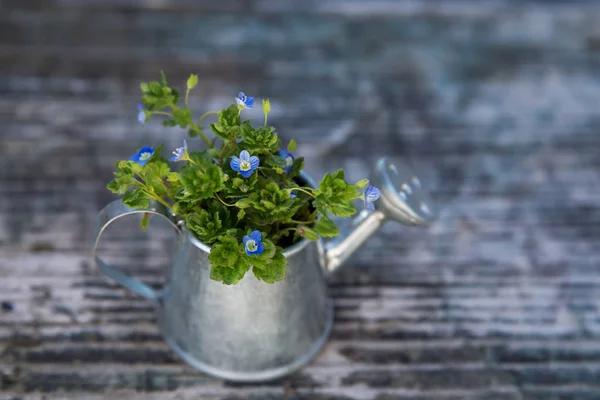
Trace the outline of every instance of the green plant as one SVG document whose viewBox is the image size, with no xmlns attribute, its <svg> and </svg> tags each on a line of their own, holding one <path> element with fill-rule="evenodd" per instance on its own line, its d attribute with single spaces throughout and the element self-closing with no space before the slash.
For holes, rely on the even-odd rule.
<svg viewBox="0 0 600 400">
<path fill-rule="evenodd" d="M 285 150 L 281 150 L 281 141 L 274 128 L 267 125 L 270 108 L 269 100 L 263 100 L 264 123 L 256 127 L 242 117 L 242 110 L 253 107 L 254 99 L 241 93 L 236 98 L 236 103 L 218 112 L 207 112 L 195 120 L 188 105 L 189 94 L 199 80 L 195 74 L 189 77 L 183 102 L 177 90 L 169 86 L 163 74 L 160 81 L 141 83 L 142 97 L 137 119 L 144 124 L 151 116 L 164 116 L 163 126 L 188 129 L 190 137 L 198 137 L 207 145 L 203 151 L 190 151 L 185 140 L 182 147 L 175 150 L 169 161 L 161 155 L 162 148 L 145 146 L 127 160 L 118 161 L 114 179 L 106 187 L 113 192 L 123 196 L 122 203 L 130 207 L 140 209 L 147 208 L 150 201 L 156 201 L 169 208 L 200 241 L 212 246 L 209 257 L 211 264 L 210 278 L 228 284 L 237 283 L 250 269 L 258 279 L 271 284 L 286 277 L 286 260 L 282 253 L 282 249 L 304 238 L 311 240 L 337 236 L 339 232 L 330 216 L 347 217 L 357 212 L 352 200 L 362 198 L 366 207 L 373 208 L 372 202 L 379 197 L 379 191 L 365 180 L 352 184 L 346 182 L 343 169 L 326 174 L 317 187 L 309 187 L 299 178 L 304 164 L 303 157 L 293 157 L 296 144 L 293 139 Z M 201 121 L 209 115 L 217 115 L 217 121 L 209 125 L 213 136 L 210 140 Z M 181 163 L 179 170 L 173 171 L 171 163 Z"/>
</svg>

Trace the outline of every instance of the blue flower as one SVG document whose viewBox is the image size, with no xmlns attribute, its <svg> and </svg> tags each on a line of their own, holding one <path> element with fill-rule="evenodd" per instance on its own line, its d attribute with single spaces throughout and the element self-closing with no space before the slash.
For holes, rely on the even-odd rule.
<svg viewBox="0 0 600 400">
<path fill-rule="evenodd" d="M 175 162 L 180 161 L 184 161 L 188 159 L 187 146 L 186 140 L 184 138 L 183 143 L 183 147 L 180 147 L 176 149 L 173 153 L 174 155 L 168 159 L 170 160 L 168 161 L 173 161 Z"/>
<path fill-rule="evenodd" d="M 145 122 L 146 116 L 142 104 L 138 103 L 137 105 L 138 111 L 138 116 L 137 116 L 139 123 L 144 124 Z"/>
<path fill-rule="evenodd" d="M 380 193 L 379 189 L 374 186 L 370 184 L 369 184 L 362 196 L 363 198 L 365 207 L 371 209 L 369 210 L 373 210 L 375 209 L 373 203 L 375 201 L 380 197 Z"/>
<path fill-rule="evenodd" d="M 293 198 L 298 198 L 298 197 L 295 192 L 295 191 L 292 190 L 290 193 L 290 196 L 288 197 Z"/>
<path fill-rule="evenodd" d="M 140 149 L 138 153 L 135 154 L 130 157 L 130 160 L 136 162 L 143 167 L 154 154 L 155 152 L 155 148 L 149 146 L 145 146 Z"/>
<path fill-rule="evenodd" d="M 295 160 L 294 156 L 289 152 L 285 150 L 281 150 L 278 155 L 283 158 L 286 164 L 285 169 L 286 173 L 290 173 L 292 171 L 294 162 Z"/>
<path fill-rule="evenodd" d="M 244 178 L 249 178 L 254 170 L 259 166 L 259 158 L 255 156 L 250 156 L 249 152 L 245 150 L 240 152 L 240 157 L 232 156 L 230 163 L 231 168 L 236 171 L 240 173 Z"/>
<path fill-rule="evenodd" d="M 260 231 L 255 230 L 248 236 L 244 236 L 243 241 L 245 249 L 247 255 L 257 255 L 263 253 L 264 249 L 264 245 L 262 243 L 262 237 Z"/>
<path fill-rule="evenodd" d="M 239 93 L 235 100 L 237 104 L 240 109 L 249 109 L 253 108 L 254 101 L 254 97 L 248 96 L 245 95 L 244 92 L 239 92 Z"/>
</svg>

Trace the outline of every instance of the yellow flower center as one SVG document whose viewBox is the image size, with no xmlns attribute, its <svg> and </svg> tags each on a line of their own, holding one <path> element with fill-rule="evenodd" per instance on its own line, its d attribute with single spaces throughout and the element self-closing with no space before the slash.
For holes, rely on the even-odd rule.
<svg viewBox="0 0 600 400">
<path fill-rule="evenodd" d="M 240 164 L 240 170 L 245 171 L 247 171 L 251 169 L 251 165 L 249 161 L 241 161 Z"/>
</svg>

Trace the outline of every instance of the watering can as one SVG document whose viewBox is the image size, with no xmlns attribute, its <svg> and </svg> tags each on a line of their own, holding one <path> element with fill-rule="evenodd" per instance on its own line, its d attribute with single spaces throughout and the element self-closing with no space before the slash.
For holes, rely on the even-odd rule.
<svg viewBox="0 0 600 400">
<path fill-rule="evenodd" d="M 269 285 L 248 274 L 238 284 L 228 286 L 210 279 L 209 246 L 198 240 L 170 210 L 158 203 L 151 203 L 147 209 L 130 209 L 117 200 L 110 203 L 99 213 L 94 238 L 94 259 L 105 274 L 123 286 L 155 304 L 158 326 L 166 342 L 182 359 L 193 367 L 210 375 L 231 381 L 244 382 L 266 381 L 284 376 L 298 369 L 316 356 L 326 342 L 333 324 L 333 304 L 327 293 L 327 281 L 361 245 L 388 220 L 411 226 L 426 226 L 435 219 L 436 213 L 430 198 L 421 187 L 421 183 L 407 166 L 382 157 L 376 164 L 370 179 L 371 183 L 380 189 L 381 196 L 375 203 L 375 211 L 364 210 L 356 215 L 347 229 L 336 238 L 328 241 L 310 241 L 305 239 L 285 249 L 282 253 L 288 261 L 286 279 Z M 96 252 L 102 235 L 112 222 L 126 215 L 151 213 L 165 217 L 179 233 L 179 246 L 164 288 L 158 291 L 138 280 L 126 275 L 103 260 Z M 314 186 L 313 181 L 304 173 L 300 178 Z"/>
</svg>

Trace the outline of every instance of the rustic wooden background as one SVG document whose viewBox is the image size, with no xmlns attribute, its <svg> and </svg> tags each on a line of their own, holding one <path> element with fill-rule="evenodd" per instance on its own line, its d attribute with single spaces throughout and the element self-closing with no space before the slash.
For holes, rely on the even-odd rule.
<svg viewBox="0 0 600 400">
<path fill-rule="evenodd" d="M 0 399 L 220 399 L 451 400 L 600 399 L 600 92 L 600 5 L 594 2 L 485 0 L 477 1 L 223 0 L 0 0 L 0 341 Z M 353 180 L 362 178 L 379 154 L 392 154 L 415 163 L 441 206 L 440 220 L 427 230 L 389 225 L 379 232 L 331 283 L 337 313 L 332 338 L 318 360 L 287 379 L 260 385 L 237 385 L 204 376 L 183 365 L 160 339 L 150 305 L 102 276 L 90 261 L 89 237 L 95 213 L 114 197 L 104 189 L 116 160 L 127 157 L 143 144 L 165 143 L 168 149 L 179 144 L 185 133 L 165 130 L 156 122 L 141 126 L 135 121 L 139 80 L 155 78 L 163 68 L 172 82 L 182 82 L 193 71 L 201 78 L 191 102 L 200 112 L 228 105 L 238 91 L 273 100 L 273 121 L 283 138 L 296 138 L 314 176 L 344 166 Z M 115 234 L 105 245 L 129 272 L 159 287 L 168 265 L 169 234 L 159 230 L 147 237 L 123 226 L 129 242 Z"/>
</svg>

